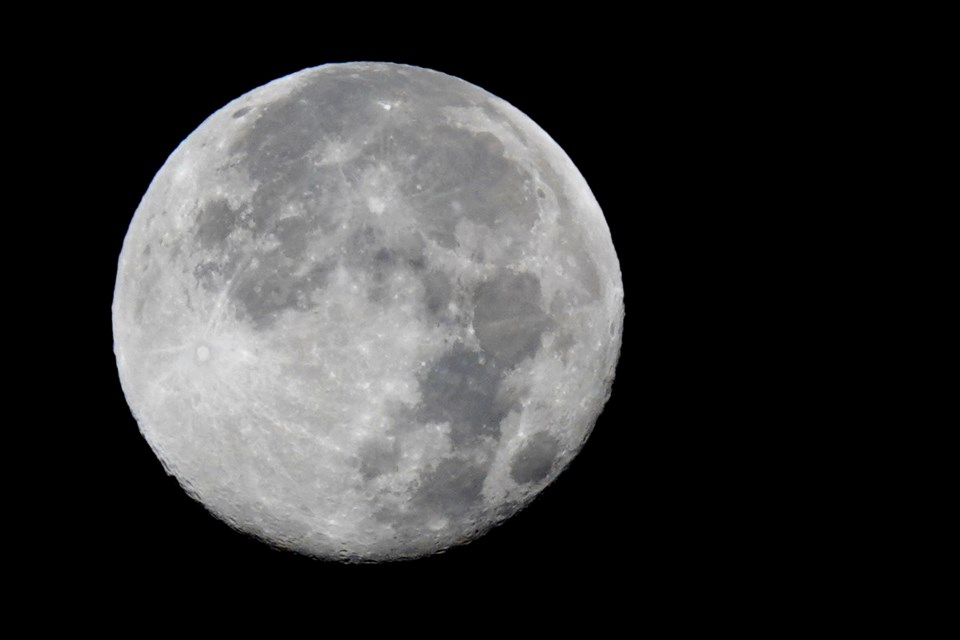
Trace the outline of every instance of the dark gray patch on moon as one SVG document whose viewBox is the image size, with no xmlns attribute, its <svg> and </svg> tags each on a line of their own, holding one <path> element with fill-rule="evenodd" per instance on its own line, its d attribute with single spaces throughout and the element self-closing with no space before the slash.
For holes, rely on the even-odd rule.
<svg viewBox="0 0 960 640">
<path fill-rule="evenodd" d="M 441 461 L 433 471 L 423 477 L 420 485 L 412 500 L 413 504 L 420 508 L 426 517 L 438 511 L 447 517 L 461 517 L 475 507 L 482 497 L 482 490 L 489 468 L 489 463 L 477 463 L 472 460 L 447 459 Z"/>
<path fill-rule="evenodd" d="M 253 179 L 271 179 L 283 174 L 288 168 L 289 162 L 299 162 L 318 141 L 318 132 L 333 140 L 339 137 L 347 139 L 349 134 L 364 130 L 371 124 L 375 98 L 379 92 L 378 87 L 370 79 L 339 75 L 328 75 L 305 84 L 288 95 L 267 104 L 255 121 L 229 150 L 234 154 L 245 154 L 249 160 L 245 163 Z"/>
<path fill-rule="evenodd" d="M 234 119 L 240 118 L 250 112 L 251 108 L 249 107 L 244 107 L 231 114 Z"/>
<path fill-rule="evenodd" d="M 535 199 L 526 197 L 530 174 L 506 157 L 503 143 L 492 133 L 479 133 L 453 126 L 437 125 L 426 134 L 421 131 L 398 131 L 394 135 L 402 138 L 402 147 L 413 151 L 416 159 L 405 177 L 401 190 L 415 205 L 432 238 L 446 248 L 456 247 L 456 227 L 461 217 L 491 228 L 497 227 L 503 238 L 523 237 L 533 226 L 539 214 Z"/>
<path fill-rule="evenodd" d="M 566 364 L 569 351 L 574 346 L 575 342 L 573 334 L 568 331 L 559 331 L 556 335 L 552 345 L 553 351 L 559 354 L 562 361 Z"/>
<path fill-rule="evenodd" d="M 421 399 L 414 412 L 414 419 L 422 423 L 450 423 L 450 439 L 456 447 L 479 444 L 484 437 L 498 439 L 500 434 L 500 423 L 509 412 L 510 406 L 499 398 L 501 374 L 497 367 L 480 353 L 469 350 L 458 344 L 450 351 L 438 359 L 420 381 Z"/>
<path fill-rule="evenodd" d="M 560 446 L 558 439 L 550 433 L 542 431 L 533 435 L 519 451 L 512 457 L 510 475 L 516 483 L 522 484 L 540 481 L 547 477 L 556 461 Z"/>
<path fill-rule="evenodd" d="M 474 328 L 482 349 L 492 355 L 502 368 L 512 368 L 526 358 L 535 355 L 541 345 L 542 334 L 549 326 L 549 318 L 543 309 L 540 282 L 534 275 L 526 272 L 516 273 L 509 270 L 502 270 L 496 276 L 480 285 L 475 294 Z"/>
<path fill-rule="evenodd" d="M 317 142 L 319 132 L 329 141 L 345 142 L 352 139 L 359 133 L 370 129 L 384 114 L 378 100 L 409 90 L 409 84 L 400 70 L 384 69 L 377 72 L 361 76 L 318 73 L 289 95 L 268 104 L 247 132 L 231 149 L 231 153 L 245 154 L 249 157 L 250 175 L 255 179 L 271 179 L 288 169 L 287 163 L 300 161 Z"/>
<path fill-rule="evenodd" d="M 373 439 L 361 445 L 359 452 L 361 477 L 367 481 L 385 474 L 396 472 L 398 468 L 401 451 L 398 442 L 379 439 Z"/>
<path fill-rule="evenodd" d="M 203 260 L 194 267 L 193 274 L 196 280 L 207 290 L 213 290 L 216 286 L 216 279 L 223 275 L 223 263 L 215 260 Z"/>
<path fill-rule="evenodd" d="M 408 269 L 415 272 L 426 266 L 422 245 L 415 237 L 392 246 L 379 229 L 372 225 L 364 224 L 355 230 L 341 248 L 341 261 L 352 270 L 365 272 L 370 275 L 371 284 L 367 293 L 369 301 L 387 304 L 391 302 L 395 294 L 390 288 L 390 275 L 401 269 Z"/>
<path fill-rule="evenodd" d="M 328 191 L 339 179 L 339 173 L 329 168 L 318 167 L 304 157 L 295 161 L 291 161 L 287 170 L 280 174 L 259 179 L 257 188 L 250 203 L 251 214 L 248 221 L 255 232 L 260 233 L 268 231 L 286 205 L 299 204 L 308 211 L 313 228 L 328 228 L 330 213 L 324 205 L 327 194 L 320 191 L 324 185 Z"/>
<path fill-rule="evenodd" d="M 238 212 L 231 208 L 228 202 L 223 199 L 216 199 L 206 203 L 200 210 L 197 217 L 196 237 L 203 248 L 212 248 L 219 247 L 236 227 L 238 220 Z"/>
<path fill-rule="evenodd" d="M 449 304 L 454 301 L 454 282 L 446 272 L 437 270 L 424 273 L 422 280 L 424 287 L 424 303 L 430 317 L 440 320 L 449 320 Z"/>
<path fill-rule="evenodd" d="M 160 279 L 161 273 L 160 269 L 154 268 L 145 273 L 140 282 L 140 291 L 136 299 L 134 310 L 134 317 L 138 325 L 143 319 L 143 314 L 145 306 L 154 299 L 153 293 L 156 286 Z"/>
<path fill-rule="evenodd" d="M 396 261 L 396 258 L 393 252 L 385 248 L 381 248 L 374 254 L 373 261 L 375 274 L 378 279 L 382 279 L 392 268 Z"/>
<path fill-rule="evenodd" d="M 373 256 L 371 275 L 372 273 L 372 284 L 368 293 L 368 296 L 371 301 L 385 304 L 391 302 L 392 298 L 388 280 L 389 276 L 394 270 L 394 266 L 397 261 L 395 253 L 385 248 L 380 248 Z"/>
<path fill-rule="evenodd" d="M 299 260 L 305 252 L 308 245 L 309 234 L 314 228 L 312 221 L 303 215 L 279 219 L 274 226 L 273 233 L 280 242 L 280 250 L 284 255 L 292 260 Z"/>
<path fill-rule="evenodd" d="M 374 513 L 374 520 L 392 525 L 397 541 L 404 543 L 422 541 L 433 526 L 439 524 L 447 531 L 446 538 L 452 530 L 458 538 L 466 535 L 483 504 L 483 487 L 492 463 L 492 458 L 478 460 L 470 457 L 455 456 L 440 460 L 435 466 L 426 471 L 418 478 L 416 487 L 408 503 L 402 509 L 395 506 L 384 506 Z"/>
<path fill-rule="evenodd" d="M 394 91 L 400 86 L 401 79 L 389 72 L 356 77 L 347 75 L 329 76 L 322 77 L 322 81 L 309 82 L 291 96 L 286 102 L 295 104 L 291 111 L 310 122 L 315 122 L 314 132 L 320 130 L 330 135 L 337 136 L 347 139 L 359 132 L 366 130 L 374 122 L 382 116 L 382 109 L 376 101 Z"/>
<path fill-rule="evenodd" d="M 304 311 L 315 307 L 317 303 L 311 294 L 326 287 L 334 263 L 328 262 L 315 264 L 305 275 L 299 276 L 293 273 L 294 266 L 284 259 L 279 249 L 262 257 L 256 267 L 247 269 L 239 274 L 231 293 L 239 319 L 248 321 L 258 330 L 263 330 L 273 325 L 280 313 L 286 310 Z"/>
<path fill-rule="evenodd" d="M 324 144 L 351 141 L 359 132 L 370 129 L 382 112 L 375 100 L 386 88 L 383 82 L 347 76 L 326 76 L 320 81 L 309 83 L 285 97 L 265 105 L 257 118 L 229 150 L 232 155 L 242 159 L 237 163 L 258 186 L 251 205 L 256 229 L 265 230 L 286 202 L 303 202 L 310 211 L 313 228 L 326 228 L 331 195 L 342 201 L 350 201 L 352 186 L 343 182 L 355 167 L 343 162 L 336 166 L 318 164 L 310 153 L 322 150 Z M 369 162 L 369 156 L 353 162 Z"/>
</svg>

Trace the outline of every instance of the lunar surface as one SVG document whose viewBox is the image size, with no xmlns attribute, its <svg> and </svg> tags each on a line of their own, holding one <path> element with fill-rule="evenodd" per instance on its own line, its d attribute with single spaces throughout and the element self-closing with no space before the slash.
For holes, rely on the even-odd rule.
<svg viewBox="0 0 960 640">
<path fill-rule="evenodd" d="M 376 561 L 425 556 L 470 540 L 522 508 L 558 475 L 582 447 L 609 395 L 622 338 L 623 292 L 619 265 L 606 221 L 586 182 L 560 147 L 532 120 L 503 100 L 463 80 L 421 68 L 385 63 L 348 63 L 309 68 L 255 89 L 217 111 L 184 140 L 158 172 L 133 217 L 121 251 L 113 305 L 114 349 L 123 390 L 143 435 L 163 464 L 189 494 L 226 523 L 271 544 L 321 558 Z"/>
</svg>

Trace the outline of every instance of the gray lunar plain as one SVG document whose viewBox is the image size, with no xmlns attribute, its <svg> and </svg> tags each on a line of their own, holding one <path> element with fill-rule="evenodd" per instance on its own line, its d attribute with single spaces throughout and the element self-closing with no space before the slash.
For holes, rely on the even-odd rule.
<svg viewBox="0 0 960 640">
<path fill-rule="evenodd" d="M 603 214 L 585 181 L 562 149 L 531 120 L 508 103 L 462 80 L 430 70 L 387 63 L 348 63 L 309 68 L 253 90 L 214 113 L 178 147 L 156 175 L 133 218 L 120 257 L 113 307 L 115 352 L 123 390 L 141 431 L 169 473 L 215 516 L 274 545 L 323 558 L 375 561 L 426 555 L 468 541 L 523 507 L 561 472 L 585 442 L 610 392 L 622 333 L 623 293 L 619 264 Z"/>
</svg>

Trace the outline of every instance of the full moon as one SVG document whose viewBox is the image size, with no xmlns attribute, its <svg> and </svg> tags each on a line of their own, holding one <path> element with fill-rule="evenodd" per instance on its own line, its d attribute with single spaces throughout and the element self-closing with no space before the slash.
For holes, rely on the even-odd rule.
<svg viewBox="0 0 960 640">
<path fill-rule="evenodd" d="M 143 435 L 165 468 L 193 498 L 230 526 L 278 547 L 325 559 L 379 561 L 425 556 L 471 540 L 523 508 L 566 467 L 583 445 L 608 399 L 620 350 L 624 308 L 620 267 L 604 215 L 583 177 L 559 145 L 524 113 L 479 87 L 440 72 L 400 64 L 348 62 L 305 69 L 252 90 L 215 112 L 181 143 L 156 174 L 132 219 L 120 255 L 112 309 L 114 347 L 122 390 Z"/>
</svg>

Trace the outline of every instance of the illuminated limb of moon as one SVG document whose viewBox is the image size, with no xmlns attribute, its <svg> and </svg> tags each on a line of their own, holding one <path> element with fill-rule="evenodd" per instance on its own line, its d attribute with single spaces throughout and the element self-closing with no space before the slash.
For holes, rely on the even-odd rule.
<svg viewBox="0 0 960 640">
<path fill-rule="evenodd" d="M 620 345 L 624 301 L 618 263 L 603 215 L 582 177 L 567 156 L 535 123 L 501 99 L 456 78 L 409 66 L 353 62 L 305 70 L 254 90 L 217 111 L 180 145 L 156 176 L 133 218 L 121 255 L 113 311 L 116 355 L 123 389 L 145 437 L 168 471 L 216 516 L 271 543 L 321 557 L 374 560 L 424 555 L 469 540 L 524 506 L 563 469 L 582 446 L 608 396 Z"/>
</svg>

